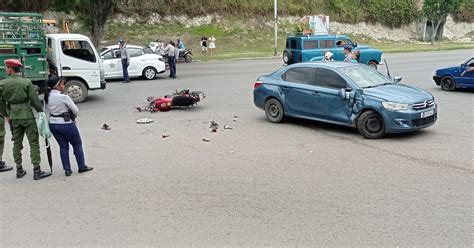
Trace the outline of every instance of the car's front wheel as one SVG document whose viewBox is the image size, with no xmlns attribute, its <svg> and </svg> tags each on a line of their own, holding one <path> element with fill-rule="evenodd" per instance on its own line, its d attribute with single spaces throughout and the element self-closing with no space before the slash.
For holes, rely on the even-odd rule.
<svg viewBox="0 0 474 248">
<path fill-rule="evenodd" d="M 449 76 L 446 76 L 441 79 L 441 88 L 446 91 L 454 91 L 456 87 L 455 83 L 453 78 Z"/>
<path fill-rule="evenodd" d="M 269 121 L 273 123 L 281 123 L 284 119 L 284 110 L 282 104 L 276 99 L 273 98 L 268 100 L 267 101 L 265 105 L 265 110 L 266 116 Z"/>
<path fill-rule="evenodd" d="M 151 67 L 146 67 L 143 71 L 143 77 L 148 80 L 151 80 L 156 78 L 157 72 L 155 68 Z"/>
<path fill-rule="evenodd" d="M 363 113 L 362 113 L 357 122 L 357 127 L 359 132 L 364 138 L 371 139 L 378 139 L 384 137 L 386 133 L 385 132 L 385 126 L 383 118 L 377 113 L 374 111 L 367 111 Z"/>
</svg>

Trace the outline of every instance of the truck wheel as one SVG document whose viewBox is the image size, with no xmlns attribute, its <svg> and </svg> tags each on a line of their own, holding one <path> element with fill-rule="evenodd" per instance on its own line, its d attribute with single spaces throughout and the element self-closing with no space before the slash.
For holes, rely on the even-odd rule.
<svg viewBox="0 0 474 248">
<path fill-rule="evenodd" d="M 269 121 L 273 123 L 279 123 L 283 122 L 284 118 L 284 110 L 282 104 L 276 99 L 273 98 L 268 100 L 267 101 L 265 105 L 265 110 L 266 116 Z"/>
<path fill-rule="evenodd" d="M 371 62 L 367 63 L 367 65 L 376 70 L 378 69 L 377 63 L 373 61 L 369 61 Z"/>
<path fill-rule="evenodd" d="M 88 90 L 86 86 L 82 81 L 73 79 L 74 80 L 68 80 L 66 84 L 65 85 L 65 91 L 70 98 L 76 103 L 80 103 L 85 101 L 88 95 Z"/>
<path fill-rule="evenodd" d="M 184 58 L 186 63 L 191 63 L 193 59 L 192 55 L 190 54 L 186 54 Z"/>
<path fill-rule="evenodd" d="M 147 80 L 151 80 L 156 78 L 157 73 L 155 69 L 156 68 L 151 67 L 147 67 L 143 70 L 142 74 L 143 78 L 145 78 Z"/>
<path fill-rule="evenodd" d="M 285 50 L 283 54 L 283 62 L 288 65 L 290 64 L 292 60 L 292 56 L 290 52 L 287 50 Z"/>
<path fill-rule="evenodd" d="M 357 127 L 359 132 L 364 138 L 371 139 L 377 139 L 381 138 L 385 136 L 385 126 L 383 118 L 377 113 L 374 111 L 367 111 L 363 113 L 362 113 L 358 119 L 357 122 Z"/>
<path fill-rule="evenodd" d="M 441 83 L 440 84 L 442 89 L 446 91 L 451 91 L 455 90 L 456 86 L 453 78 L 449 76 L 446 76 L 441 79 Z"/>
</svg>

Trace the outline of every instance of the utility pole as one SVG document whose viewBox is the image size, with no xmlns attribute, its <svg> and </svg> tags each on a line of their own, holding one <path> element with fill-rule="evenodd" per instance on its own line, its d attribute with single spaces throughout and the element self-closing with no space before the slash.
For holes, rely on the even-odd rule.
<svg viewBox="0 0 474 248">
<path fill-rule="evenodd" d="M 274 22 L 275 20 L 274 27 L 275 25 L 274 30 L 275 28 L 274 33 L 274 56 L 276 56 L 278 55 L 277 51 L 278 41 L 278 0 L 274 0 Z"/>
</svg>

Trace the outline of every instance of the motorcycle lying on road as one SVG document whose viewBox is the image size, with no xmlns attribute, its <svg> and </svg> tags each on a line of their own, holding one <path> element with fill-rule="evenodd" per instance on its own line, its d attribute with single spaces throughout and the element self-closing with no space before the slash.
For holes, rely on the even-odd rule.
<svg viewBox="0 0 474 248">
<path fill-rule="evenodd" d="M 156 98 L 154 97 L 147 97 L 147 104 L 143 107 L 135 107 L 138 112 L 150 112 L 152 113 L 160 111 L 168 111 L 174 108 L 190 107 L 195 106 L 199 102 L 207 96 L 201 91 L 190 91 L 189 89 L 185 89 L 177 92 L 177 90 L 170 95 L 166 95 L 163 97 Z"/>
</svg>

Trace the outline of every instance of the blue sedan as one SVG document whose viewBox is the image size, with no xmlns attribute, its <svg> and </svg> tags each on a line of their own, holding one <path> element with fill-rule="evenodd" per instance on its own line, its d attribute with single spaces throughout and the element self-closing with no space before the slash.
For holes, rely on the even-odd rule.
<svg viewBox="0 0 474 248">
<path fill-rule="evenodd" d="M 444 68 L 436 70 L 435 74 L 433 78 L 437 86 L 441 86 L 442 89 L 448 91 L 452 91 L 458 88 L 474 88 L 474 57 L 463 63 L 459 66 Z"/>
<path fill-rule="evenodd" d="M 437 120 L 437 106 L 433 95 L 423 90 L 408 85 L 400 84 L 401 78 L 397 77 L 392 79 L 365 65 L 353 63 L 333 62 L 310 62 L 296 64 L 282 68 L 268 75 L 259 77 L 254 86 L 254 105 L 265 111 L 268 121 L 275 123 L 282 122 L 285 117 L 294 117 L 326 122 L 357 128 L 363 137 L 373 139 L 384 137 L 386 133 L 398 133 L 409 132 L 432 126 Z"/>
</svg>

